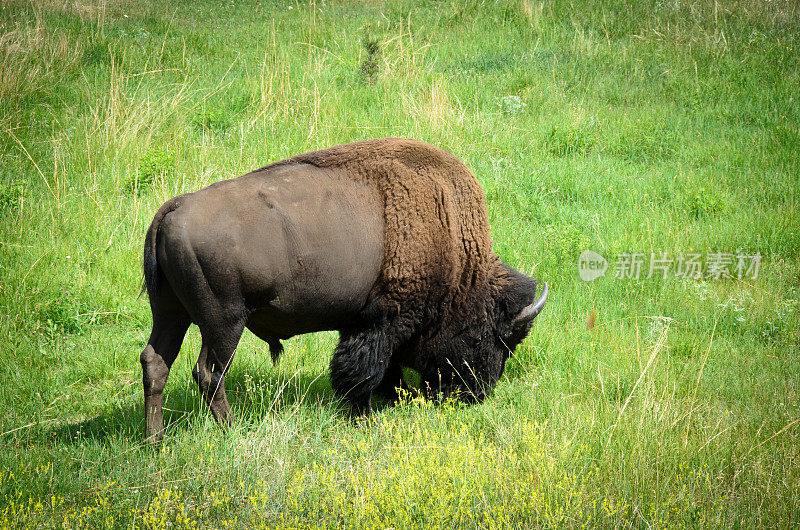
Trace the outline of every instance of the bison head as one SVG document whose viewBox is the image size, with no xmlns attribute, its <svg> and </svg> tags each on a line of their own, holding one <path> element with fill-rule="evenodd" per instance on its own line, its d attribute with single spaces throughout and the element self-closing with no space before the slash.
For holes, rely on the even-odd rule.
<svg viewBox="0 0 800 530">
<path fill-rule="evenodd" d="M 428 397 L 454 397 L 465 402 L 479 402 L 483 400 L 502 375 L 507 360 L 521 341 L 527 336 L 536 317 L 544 307 L 548 293 L 546 282 L 539 290 L 539 282 L 533 280 L 504 264 L 500 264 L 501 270 L 494 283 L 494 293 L 486 307 L 471 318 L 452 319 L 449 332 L 437 335 L 436 345 L 429 344 L 437 354 L 433 356 L 436 366 L 430 366 L 422 375 L 424 389 Z"/>
</svg>

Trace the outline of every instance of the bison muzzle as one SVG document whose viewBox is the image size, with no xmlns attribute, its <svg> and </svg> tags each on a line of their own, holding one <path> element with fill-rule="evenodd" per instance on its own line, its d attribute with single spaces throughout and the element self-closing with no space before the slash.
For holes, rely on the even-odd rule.
<svg viewBox="0 0 800 530">
<path fill-rule="evenodd" d="M 455 396 L 466 401 L 480 401 L 499 379 L 509 356 L 526 335 L 548 296 L 546 283 L 537 298 L 537 282 L 501 262 L 492 249 L 485 198 L 480 184 L 467 167 L 452 154 L 415 140 L 383 139 L 352 143 L 297 156 L 172 199 L 159 208 L 146 234 L 144 249 L 145 284 L 153 316 L 153 330 L 141 357 L 148 438 L 161 437 L 163 393 L 167 377 L 190 324 L 197 324 L 203 341 L 193 375 L 217 422 L 227 423 L 230 412 L 223 381 L 245 327 L 269 344 L 274 361 L 278 359 L 282 340 L 302 333 L 337 329 L 341 336 L 330 363 L 332 389 L 351 404 L 356 415 L 369 413 L 372 393 L 391 395 L 402 383 L 403 366 L 420 373 L 423 390 L 435 396 Z"/>
</svg>

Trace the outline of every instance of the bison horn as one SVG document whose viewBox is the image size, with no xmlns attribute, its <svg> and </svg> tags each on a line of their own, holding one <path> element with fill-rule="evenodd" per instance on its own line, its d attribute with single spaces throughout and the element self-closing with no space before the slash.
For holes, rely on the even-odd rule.
<svg viewBox="0 0 800 530">
<path fill-rule="evenodd" d="M 534 302 L 521 310 L 514 320 L 512 325 L 516 328 L 524 326 L 528 324 L 540 313 L 544 306 L 548 295 L 548 287 L 545 281 L 542 292 L 538 299 Z"/>
</svg>

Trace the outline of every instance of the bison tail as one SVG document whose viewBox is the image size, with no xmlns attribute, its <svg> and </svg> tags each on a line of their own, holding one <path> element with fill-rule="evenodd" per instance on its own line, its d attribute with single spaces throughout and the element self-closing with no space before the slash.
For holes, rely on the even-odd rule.
<svg viewBox="0 0 800 530">
<path fill-rule="evenodd" d="M 273 365 L 277 364 L 283 351 L 283 346 L 279 339 L 272 339 L 268 341 L 272 361 Z"/>
<path fill-rule="evenodd" d="M 143 261 L 144 283 L 140 295 L 146 291 L 151 299 L 157 291 L 159 280 L 159 270 L 157 260 L 157 236 L 159 228 L 164 217 L 179 206 L 176 198 L 168 201 L 160 207 L 155 216 L 146 233 L 143 254 Z"/>
</svg>

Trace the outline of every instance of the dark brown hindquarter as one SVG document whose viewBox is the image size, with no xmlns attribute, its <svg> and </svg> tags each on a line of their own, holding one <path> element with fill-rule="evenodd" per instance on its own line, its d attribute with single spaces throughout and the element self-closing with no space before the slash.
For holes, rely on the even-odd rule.
<svg viewBox="0 0 800 530">
<path fill-rule="evenodd" d="M 192 246 L 204 278 L 212 290 L 222 298 L 233 297 L 246 308 L 248 328 L 264 340 L 289 337 L 297 334 L 355 326 L 373 287 L 379 278 L 384 256 L 383 208 L 378 191 L 367 183 L 356 181 L 341 171 L 317 168 L 306 164 L 289 164 L 258 171 L 193 194 L 182 208 L 180 225 L 192 227 Z"/>
</svg>

